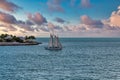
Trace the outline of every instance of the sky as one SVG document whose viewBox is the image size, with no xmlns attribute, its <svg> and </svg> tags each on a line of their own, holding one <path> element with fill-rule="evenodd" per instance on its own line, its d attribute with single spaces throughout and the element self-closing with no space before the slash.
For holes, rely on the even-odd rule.
<svg viewBox="0 0 120 80">
<path fill-rule="evenodd" d="M 0 0 L 0 33 L 6 33 L 20 36 L 33 35 L 39 37 L 48 37 L 50 32 L 51 33 L 54 32 L 55 34 L 60 36 L 61 37 L 120 37 L 120 0 Z"/>
</svg>

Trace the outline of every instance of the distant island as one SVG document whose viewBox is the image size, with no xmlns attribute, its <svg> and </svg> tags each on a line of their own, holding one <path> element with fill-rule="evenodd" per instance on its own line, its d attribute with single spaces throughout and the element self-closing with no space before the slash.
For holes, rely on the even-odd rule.
<svg viewBox="0 0 120 80">
<path fill-rule="evenodd" d="M 1 34 L 0 37 L 0 46 L 16 46 L 29 45 L 35 45 L 42 44 L 34 40 L 37 39 L 33 36 L 32 36 L 18 37 L 14 35 L 5 34 Z"/>
</svg>

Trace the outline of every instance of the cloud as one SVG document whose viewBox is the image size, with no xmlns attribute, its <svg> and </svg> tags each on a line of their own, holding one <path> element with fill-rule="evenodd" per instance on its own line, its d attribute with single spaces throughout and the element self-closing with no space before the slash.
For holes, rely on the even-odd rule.
<svg viewBox="0 0 120 80">
<path fill-rule="evenodd" d="M 58 26 L 59 25 L 54 25 L 54 24 L 49 22 L 48 25 L 47 25 L 49 30 L 53 32 L 54 31 L 62 31 L 62 27 Z"/>
<path fill-rule="evenodd" d="M 120 5 L 118 8 L 118 11 L 114 11 L 111 16 L 110 19 L 110 24 L 114 26 L 119 26 L 120 28 Z"/>
<path fill-rule="evenodd" d="M 7 32 L 9 31 L 5 29 L 3 29 L 0 31 Z"/>
<path fill-rule="evenodd" d="M 73 31 L 73 29 L 71 29 L 69 25 L 69 28 L 68 26 L 64 26 L 63 29 L 65 31 Z"/>
<path fill-rule="evenodd" d="M 57 32 L 62 31 L 62 27 L 61 27 L 58 25 L 56 25 L 50 22 L 46 23 L 48 24 L 42 25 L 36 28 L 37 31 L 41 31 L 41 30 L 45 32 L 52 32 L 50 33 L 54 32 Z"/>
<path fill-rule="evenodd" d="M 15 26 L 9 25 L 7 26 L 6 26 L 9 31 L 17 31 L 17 28 L 13 27 Z"/>
<path fill-rule="evenodd" d="M 67 22 L 61 18 L 57 17 L 56 16 L 55 21 L 59 23 L 62 23 Z"/>
<path fill-rule="evenodd" d="M 22 33 L 26 33 L 26 31 L 22 30 L 19 31 Z"/>
<path fill-rule="evenodd" d="M 64 12 L 64 10 L 61 6 L 61 4 L 62 0 L 48 0 L 47 5 L 49 10 L 52 11 L 60 12 Z"/>
<path fill-rule="evenodd" d="M 46 18 L 41 15 L 41 14 L 37 12 L 38 13 L 32 14 L 28 14 L 28 19 L 34 23 L 34 24 L 41 25 L 45 23 L 47 23 L 47 22 Z"/>
<path fill-rule="evenodd" d="M 14 12 L 19 9 L 21 9 L 21 7 L 20 7 L 15 4 L 11 2 L 9 2 L 6 0 L 0 0 L 0 8 L 9 12 Z"/>
<path fill-rule="evenodd" d="M 22 23 L 17 24 L 18 27 L 24 29 L 26 31 L 34 31 L 36 29 L 34 28 L 33 28 L 31 24 L 29 24 L 26 22 Z"/>
<path fill-rule="evenodd" d="M 81 18 L 81 23 L 89 26 L 92 28 L 103 28 L 103 23 L 99 20 L 94 20 L 89 17 L 90 16 L 84 15 L 82 16 L 81 16 L 80 20 Z"/>
<path fill-rule="evenodd" d="M 44 25 L 44 23 L 47 23 L 46 17 L 45 19 L 40 13 L 30 14 L 26 17 L 28 17 L 28 20 L 24 21 L 20 20 L 17 20 L 13 15 L 3 12 L 0 11 L 0 23 L 3 27 L 7 29 L 7 31 L 17 31 L 18 28 L 22 29 L 24 31 L 34 31 L 32 32 L 37 31 L 38 31 L 39 28 L 40 30 L 39 26 Z M 35 27 L 36 25 L 37 27 Z M 40 29 L 42 30 L 42 28 Z"/>
<path fill-rule="evenodd" d="M 33 30 L 35 29 L 30 26 L 35 25 L 30 21 L 29 20 L 25 21 L 17 20 L 14 16 L 7 13 L 1 12 L 0 10 L 0 22 L 2 25 L 3 26 L 9 29 L 9 31 L 15 31 L 16 30 L 15 26 L 16 26 L 25 30 L 30 31 L 35 31 Z"/>
<path fill-rule="evenodd" d="M 120 28 L 118 24 L 118 26 L 112 26 L 111 16 L 112 17 L 113 17 L 117 15 L 117 17 L 115 17 L 115 21 L 114 24 L 119 21 L 119 17 L 118 16 L 120 15 L 119 10 L 118 8 L 118 11 L 114 11 L 108 20 L 96 20 L 92 18 L 87 15 L 84 15 L 80 17 L 81 24 L 80 22 L 80 24 L 72 25 L 73 24 L 63 25 L 62 27 L 58 25 L 56 25 L 52 23 L 48 22 L 46 26 L 43 26 L 40 28 L 39 29 L 46 32 L 52 32 L 50 31 L 54 32 L 53 31 L 58 32 L 62 32 L 61 34 L 67 34 L 71 35 L 69 34 L 73 35 L 75 32 L 77 35 L 78 36 L 97 36 L 95 37 L 100 36 L 105 36 L 118 35 L 116 34 L 119 33 Z M 55 21 L 59 23 L 63 23 L 66 21 L 58 17 L 57 18 L 56 16 Z M 114 32 L 118 32 L 117 33 L 116 33 Z"/>
<path fill-rule="evenodd" d="M 119 11 L 120 10 L 120 6 L 118 6 Z"/>
<path fill-rule="evenodd" d="M 112 13 L 109 19 L 105 20 L 95 20 L 90 17 L 86 15 L 81 16 L 80 19 L 81 23 L 77 25 L 73 25 L 71 26 L 70 24 L 68 28 L 68 26 L 63 29 L 65 30 L 75 32 L 82 32 L 80 31 L 85 32 L 83 31 L 87 32 L 91 31 L 92 32 L 96 33 L 96 32 L 100 34 L 101 33 L 104 31 L 108 31 L 110 34 L 111 30 L 112 32 L 119 31 L 120 31 L 120 21 L 119 23 L 120 19 L 120 5 L 118 8 L 118 11 L 116 11 L 112 12 Z"/>
<path fill-rule="evenodd" d="M 2 24 L 0 27 L 2 27 L 6 28 L 6 31 L 18 31 L 16 30 L 18 29 L 13 26 L 9 24 Z M 5 31 L 5 30 L 4 29 L 4 31 Z"/>
<path fill-rule="evenodd" d="M 86 31 L 87 29 L 87 27 L 82 24 L 78 24 L 80 25 L 72 25 L 66 26 L 63 28 L 65 32 L 66 31 L 73 32 L 77 32 Z"/>
<path fill-rule="evenodd" d="M 85 8 L 89 8 L 91 5 L 90 0 L 81 0 L 81 7 Z"/>
<path fill-rule="evenodd" d="M 107 29 L 112 30 L 120 30 L 120 6 L 118 6 L 118 10 L 117 11 L 113 11 L 110 17 L 108 18 L 110 19 L 104 20 L 103 21 L 103 22 Z"/>
<path fill-rule="evenodd" d="M 48 27 L 42 27 L 39 29 L 45 32 L 49 32 L 49 31 Z"/>
<path fill-rule="evenodd" d="M 13 24 L 15 24 L 17 21 L 15 17 L 11 15 L 0 11 L 0 21 L 4 23 Z"/>
<path fill-rule="evenodd" d="M 0 11 L 0 23 L 1 27 L 3 27 L 7 29 L 6 31 L 16 31 L 17 29 L 12 25 L 14 25 L 18 22 L 17 21 L 15 17 L 11 15 Z"/>
</svg>

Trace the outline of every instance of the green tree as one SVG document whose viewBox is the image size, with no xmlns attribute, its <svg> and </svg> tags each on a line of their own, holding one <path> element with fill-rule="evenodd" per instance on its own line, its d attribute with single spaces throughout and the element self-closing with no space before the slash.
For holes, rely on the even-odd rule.
<svg viewBox="0 0 120 80">
<path fill-rule="evenodd" d="M 29 36 L 29 39 L 35 39 L 35 37 L 33 36 Z"/>
<path fill-rule="evenodd" d="M 0 37 L 1 38 L 3 39 L 9 35 L 7 34 L 1 34 Z"/>
</svg>

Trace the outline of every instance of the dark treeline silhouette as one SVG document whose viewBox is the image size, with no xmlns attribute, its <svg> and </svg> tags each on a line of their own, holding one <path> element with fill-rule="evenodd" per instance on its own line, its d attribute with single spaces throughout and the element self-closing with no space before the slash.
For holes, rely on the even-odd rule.
<svg viewBox="0 0 120 80">
<path fill-rule="evenodd" d="M 0 37 L 0 42 L 18 42 L 23 43 L 30 42 L 34 42 L 34 39 L 36 39 L 35 36 L 28 36 L 22 37 L 18 37 L 14 35 L 5 34 L 1 34 Z"/>
</svg>

